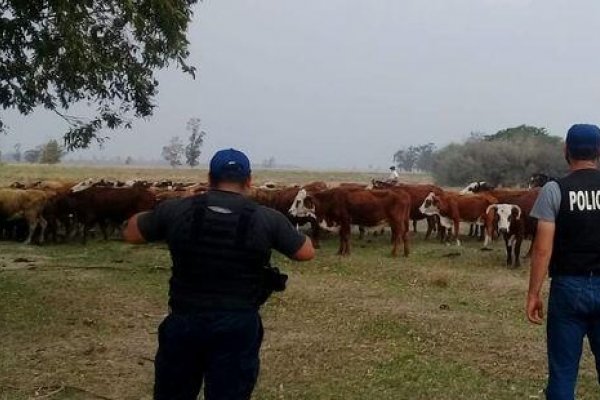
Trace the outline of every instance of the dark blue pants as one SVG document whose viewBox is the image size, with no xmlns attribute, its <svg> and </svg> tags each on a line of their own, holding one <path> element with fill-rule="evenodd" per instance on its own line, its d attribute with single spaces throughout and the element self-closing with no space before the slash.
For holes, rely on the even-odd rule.
<svg viewBox="0 0 600 400">
<path fill-rule="evenodd" d="M 595 358 L 597 371 L 600 372 L 600 277 L 571 277 L 559 276 L 552 279 L 551 284 L 548 309 L 547 336 L 549 371 L 549 379 L 547 389 L 547 400 L 573 400 L 577 379 L 584 338 L 587 334 Z"/>
<path fill-rule="evenodd" d="M 245 400 L 250 398 L 258 376 L 259 368 L 259 353 L 263 335 L 263 329 L 260 316 L 257 311 L 240 312 L 205 312 L 197 314 L 170 314 L 159 326 L 159 347 L 155 362 L 155 377 L 154 400 L 196 400 L 204 383 L 204 392 L 205 400 Z"/>
</svg>

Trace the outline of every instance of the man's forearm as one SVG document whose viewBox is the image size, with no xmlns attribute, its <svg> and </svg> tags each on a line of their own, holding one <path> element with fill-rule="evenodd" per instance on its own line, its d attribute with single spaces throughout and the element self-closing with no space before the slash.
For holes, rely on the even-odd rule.
<svg viewBox="0 0 600 400">
<path fill-rule="evenodd" d="M 528 293 L 531 295 L 538 295 L 540 292 L 548 272 L 549 265 L 551 256 L 551 251 L 534 249 L 532 257 L 532 263 L 530 271 L 529 289 Z"/>
<path fill-rule="evenodd" d="M 128 243 L 135 244 L 142 244 L 146 242 L 144 238 L 139 230 L 138 225 L 138 218 L 141 213 L 138 213 L 130 218 L 126 223 L 123 230 L 123 236 L 124 240 Z"/>
</svg>

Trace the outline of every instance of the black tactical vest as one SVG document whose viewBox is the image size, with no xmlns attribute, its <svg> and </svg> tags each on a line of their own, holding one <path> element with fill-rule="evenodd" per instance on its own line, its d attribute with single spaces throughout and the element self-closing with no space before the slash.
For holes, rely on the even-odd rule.
<svg viewBox="0 0 600 400">
<path fill-rule="evenodd" d="M 600 171 L 593 169 L 577 170 L 558 181 L 561 192 L 561 201 L 560 210 L 555 223 L 555 235 L 553 252 L 550 264 L 550 276 L 565 275 L 588 275 L 592 273 L 600 273 Z"/>
<path fill-rule="evenodd" d="M 249 249 L 247 245 L 251 219 L 258 206 L 248 199 L 240 199 L 234 209 L 218 204 L 210 200 L 214 197 L 209 192 L 193 199 L 193 206 L 168 239 L 173 264 L 170 285 L 170 299 L 169 304 L 173 312 L 197 312 L 207 310 L 240 310 L 257 309 L 264 300 L 264 270 L 270 259 L 270 251 Z"/>
</svg>

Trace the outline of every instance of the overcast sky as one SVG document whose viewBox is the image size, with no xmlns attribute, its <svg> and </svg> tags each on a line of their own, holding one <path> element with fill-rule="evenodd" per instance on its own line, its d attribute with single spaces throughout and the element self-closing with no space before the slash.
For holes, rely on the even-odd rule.
<svg viewBox="0 0 600 400">
<path fill-rule="evenodd" d="M 403 146 L 433 141 L 441 145 L 466 138 L 471 131 L 492 132 L 523 123 L 547 127 L 554 134 L 562 135 L 573 122 L 600 122 L 600 0 L 206 0 L 195 8 L 194 20 L 190 28 L 191 61 L 199 70 L 196 81 L 176 71 L 161 71 L 158 107 L 152 120 L 136 122 L 133 131 L 115 132 L 106 147 L 80 153 L 86 157 L 92 154 L 160 158 L 161 147 L 174 135 L 188 136 L 184 126 L 190 117 L 199 116 L 208 135 L 204 148 L 203 161 L 217 148 L 234 147 L 247 151 L 255 163 L 274 155 L 278 162 L 316 168 L 360 168 L 389 166 L 393 152 Z M 60 138 L 64 125 L 55 116 L 40 112 L 25 118 L 3 113 L 13 132 L 7 137 L 0 137 L 0 148 L 5 150 L 17 141 L 29 147 L 51 138 Z"/>
</svg>

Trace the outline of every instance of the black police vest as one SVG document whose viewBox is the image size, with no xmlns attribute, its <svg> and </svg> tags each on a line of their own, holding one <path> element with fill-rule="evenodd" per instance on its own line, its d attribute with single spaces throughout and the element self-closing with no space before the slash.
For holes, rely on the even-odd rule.
<svg viewBox="0 0 600 400">
<path fill-rule="evenodd" d="M 592 272 L 600 274 L 600 171 L 593 169 L 577 170 L 558 181 L 561 193 L 561 201 L 560 210 L 555 222 L 555 235 L 553 252 L 550 264 L 550 276 L 565 275 L 588 275 Z"/>
<path fill-rule="evenodd" d="M 169 242 L 173 264 L 170 283 L 169 304 L 173 312 L 197 312 L 207 310 L 231 310 L 256 309 L 260 306 L 264 291 L 263 272 L 270 259 L 270 251 L 261 251 L 248 248 L 247 244 L 251 219 L 258 206 L 250 200 L 245 199 L 233 210 L 210 202 L 210 192 L 194 199 L 188 221 L 183 222 Z"/>
</svg>

